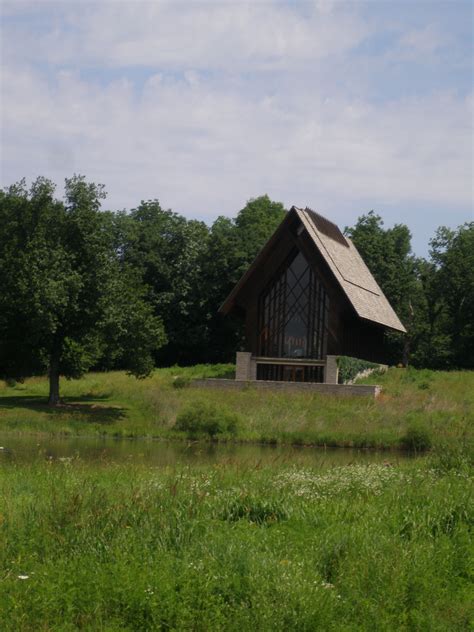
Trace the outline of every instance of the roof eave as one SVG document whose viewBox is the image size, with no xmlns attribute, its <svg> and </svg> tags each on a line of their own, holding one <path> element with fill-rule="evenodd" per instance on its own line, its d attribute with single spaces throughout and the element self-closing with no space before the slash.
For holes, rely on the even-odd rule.
<svg viewBox="0 0 474 632">
<path fill-rule="evenodd" d="M 262 259 L 266 256 L 267 252 L 271 249 L 286 225 L 290 220 L 289 218 L 296 215 L 296 207 L 292 206 L 271 236 L 260 250 L 249 267 L 239 280 L 230 293 L 218 309 L 218 313 L 226 315 L 231 312 L 235 305 L 235 301 L 240 291 L 250 277 L 254 272 Z"/>
<path fill-rule="evenodd" d="M 392 325 L 363 316 L 360 316 L 355 308 L 353 308 L 355 313 L 357 317 L 364 321 L 377 325 L 381 327 L 395 332 L 400 333 L 406 334 L 407 331 L 403 324 L 399 321 L 399 326 Z"/>
</svg>

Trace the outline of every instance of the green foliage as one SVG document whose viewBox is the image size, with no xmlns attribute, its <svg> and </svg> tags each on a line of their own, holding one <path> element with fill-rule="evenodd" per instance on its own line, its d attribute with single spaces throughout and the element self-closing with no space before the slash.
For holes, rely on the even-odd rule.
<svg viewBox="0 0 474 632">
<path fill-rule="evenodd" d="M 251 494 L 244 494 L 230 500 L 227 504 L 222 514 L 222 519 L 231 522 L 235 522 L 243 519 L 259 525 L 270 524 L 284 520 L 288 518 L 288 513 L 283 504 L 273 499 L 256 497 Z"/>
<path fill-rule="evenodd" d="M 257 198 L 249 200 L 245 207 L 239 211 L 234 220 L 221 216 L 216 219 L 210 230 L 207 250 L 203 262 L 203 295 L 205 299 L 205 308 L 208 325 L 207 352 L 207 359 L 214 361 L 233 361 L 236 349 L 241 348 L 243 337 L 241 319 L 234 317 L 224 317 L 218 313 L 218 308 L 244 273 L 285 216 L 285 209 L 281 203 L 272 201 L 266 194 Z"/>
<path fill-rule="evenodd" d="M 172 384 L 175 389 L 180 389 L 188 387 L 192 381 L 188 378 L 183 376 L 177 376 L 172 379 L 173 380 Z"/>
<path fill-rule="evenodd" d="M 442 473 L 453 471 L 461 473 L 468 473 L 473 471 L 474 465 L 474 442 L 472 436 L 454 444 L 444 441 L 435 446 L 430 457 L 430 464 L 433 469 Z"/>
<path fill-rule="evenodd" d="M 339 372 L 339 382 L 344 384 L 354 379 L 359 373 L 368 369 L 378 369 L 380 365 L 360 359 L 344 356 L 338 356 L 337 361 Z"/>
<path fill-rule="evenodd" d="M 284 218 L 285 214 L 285 209 L 282 203 L 271 201 L 267 194 L 262 196 L 249 200 L 244 208 L 240 210 L 234 222 L 240 250 L 239 255 L 242 259 L 241 268 L 237 272 L 239 276 L 245 272 L 248 265 L 255 257 L 259 251 Z"/>
<path fill-rule="evenodd" d="M 346 229 L 346 234 L 351 237 L 369 268 L 407 329 L 408 333 L 406 337 L 395 334 L 387 334 L 387 348 L 390 352 L 392 364 L 403 360 L 404 365 L 410 362 L 419 367 L 426 366 L 433 368 L 472 368 L 474 360 L 474 328 L 472 315 L 474 311 L 474 223 L 466 223 L 456 230 L 440 227 L 431 241 L 430 260 L 416 258 L 411 254 L 410 233 L 406 226 L 398 225 L 384 230 L 382 217 L 372 211 L 360 217 L 354 227 Z"/>
<path fill-rule="evenodd" d="M 429 450 L 432 445 L 432 440 L 429 431 L 425 428 L 419 425 L 412 425 L 414 426 L 408 427 L 405 433 L 400 440 L 400 447 L 413 452 L 423 452 Z"/>
<path fill-rule="evenodd" d="M 406 316 L 410 294 L 414 283 L 413 266 L 414 262 L 411 253 L 411 235 L 407 225 L 397 224 L 388 230 L 383 228 L 384 223 L 380 215 L 372 211 L 361 216 L 353 228 L 346 228 L 346 234 L 352 239 L 367 265 L 396 311 L 401 317 Z"/>
<path fill-rule="evenodd" d="M 63 340 L 61 356 L 61 372 L 69 379 L 78 379 L 85 374 L 101 355 L 101 341 L 99 337 L 94 334 L 90 336 L 86 336 L 80 341 L 67 337 Z"/>
<path fill-rule="evenodd" d="M 436 372 L 429 369 L 416 369 L 412 367 L 409 367 L 402 371 L 401 381 L 406 384 L 415 385 L 419 388 L 423 389 L 430 385 L 436 378 Z"/>
<path fill-rule="evenodd" d="M 155 314 L 163 320 L 168 341 L 155 355 L 155 360 L 161 363 L 183 362 L 188 363 L 198 360 L 202 351 L 202 344 L 207 340 L 207 324 L 203 304 L 205 292 L 202 285 L 203 273 L 203 259 L 208 243 L 208 229 L 203 222 L 189 220 L 170 210 L 163 210 L 158 200 L 142 201 L 138 208 L 132 210 L 128 215 L 120 214 L 116 216 L 118 242 L 123 264 L 133 270 L 146 288 L 146 299 Z"/>
<path fill-rule="evenodd" d="M 117 255 L 112 216 L 100 211 L 101 200 L 105 198 L 104 186 L 86 182 L 82 176 L 75 176 L 65 182 L 65 202 L 54 199 L 54 184 L 43 178 L 38 178 L 28 191 L 23 180 L 0 194 L 0 286 L 0 375 L 20 377 L 48 370 L 50 377 L 50 404 L 59 402 L 59 375 L 77 379 L 105 356 L 121 358 L 132 373 L 138 376 L 148 375 L 153 367 L 151 351 L 163 344 L 165 338 L 161 321 L 153 315 L 149 306 L 142 300 L 143 292 L 134 276 L 121 269 Z"/>
<path fill-rule="evenodd" d="M 212 438 L 219 434 L 236 434 L 240 422 L 239 416 L 224 406 L 218 406 L 212 403 L 203 401 L 198 401 L 189 405 L 180 412 L 176 419 L 175 429 L 179 431 L 184 432 L 190 437 L 196 437 L 207 434 Z"/>
<path fill-rule="evenodd" d="M 191 364 L 201 360 L 210 361 L 229 360 L 240 343 L 241 322 L 232 318 L 225 319 L 217 313 L 219 306 L 284 216 L 284 206 L 270 200 L 266 195 L 249 201 L 234 220 L 219 217 L 209 230 L 204 223 L 187 219 L 169 210 L 163 210 L 157 200 L 143 202 L 128 214 L 120 213 L 115 216 L 115 236 L 123 265 L 133 269 L 147 288 L 146 299 L 156 315 L 162 318 L 169 341 L 155 355 L 155 362 L 169 364 L 174 363 Z"/>
<path fill-rule="evenodd" d="M 438 337 L 444 337 L 445 343 L 443 347 L 444 355 L 438 363 L 438 367 L 443 364 L 463 368 L 472 368 L 474 358 L 474 221 L 460 226 L 455 232 L 445 227 L 440 227 L 431 242 L 431 257 L 434 264 L 434 273 L 433 288 L 440 305 L 434 331 Z"/>
</svg>

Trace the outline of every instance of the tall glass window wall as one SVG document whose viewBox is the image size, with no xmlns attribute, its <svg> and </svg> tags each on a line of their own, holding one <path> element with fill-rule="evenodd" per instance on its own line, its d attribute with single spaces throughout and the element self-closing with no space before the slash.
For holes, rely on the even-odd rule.
<svg viewBox="0 0 474 632">
<path fill-rule="evenodd" d="M 259 355 L 268 357 L 321 359 L 326 355 L 329 302 L 326 291 L 301 252 L 294 252 L 278 272 L 260 297 L 259 306 Z"/>
</svg>

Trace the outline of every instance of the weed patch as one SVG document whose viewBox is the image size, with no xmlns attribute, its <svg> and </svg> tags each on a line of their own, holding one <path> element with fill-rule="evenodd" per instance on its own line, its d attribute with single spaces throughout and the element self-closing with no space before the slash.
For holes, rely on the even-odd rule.
<svg viewBox="0 0 474 632">
<path fill-rule="evenodd" d="M 222 519 L 228 521 L 233 522 L 244 519 L 256 524 L 272 524 L 287 519 L 288 515 L 281 502 L 259 498 L 251 495 L 243 495 L 235 498 L 230 501 L 222 514 Z"/>
<path fill-rule="evenodd" d="M 188 387 L 192 381 L 188 378 L 183 376 L 174 376 L 172 384 L 175 389 L 180 389 Z"/>
<path fill-rule="evenodd" d="M 237 431 L 240 421 L 238 415 L 227 408 L 223 406 L 217 406 L 211 403 L 198 401 L 187 406 L 177 417 L 175 427 L 176 430 L 186 433 L 189 438 L 196 438 L 203 435 L 207 435 L 212 438 L 220 434 L 226 434 L 235 435 Z"/>
<path fill-rule="evenodd" d="M 430 434 L 425 428 L 418 426 L 413 426 L 408 428 L 400 440 L 400 446 L 401 448 L 415 453 L 428 451 L 432 447 L 432 442 Z"/>
</svg>

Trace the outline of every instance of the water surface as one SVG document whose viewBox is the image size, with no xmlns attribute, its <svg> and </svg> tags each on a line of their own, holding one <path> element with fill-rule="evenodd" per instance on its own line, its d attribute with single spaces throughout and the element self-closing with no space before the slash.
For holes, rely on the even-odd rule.
<svg viewBox="0 0 474 632">
<path fill-rule="evenodd" d="M 254 467 L 258 465 L 293 464 L 302 466 L 317 467 L 344 465 L 355 463 L 395 463 L 413 458 L 403 453 L 388 451 L 282 446 L 250 444 L 225 444 L 137 439 L 133 440 L 91 437 L 76 437 L 72 438 L 2 435 L 0 432 L 0 464 L 37 462 L 43 460 L 53 460 L 71 458 L 79 458 L 84 461 L 91 462 L 133 463 L 161 467 L 231 463 L 244 466 Z"/>
</svg>

